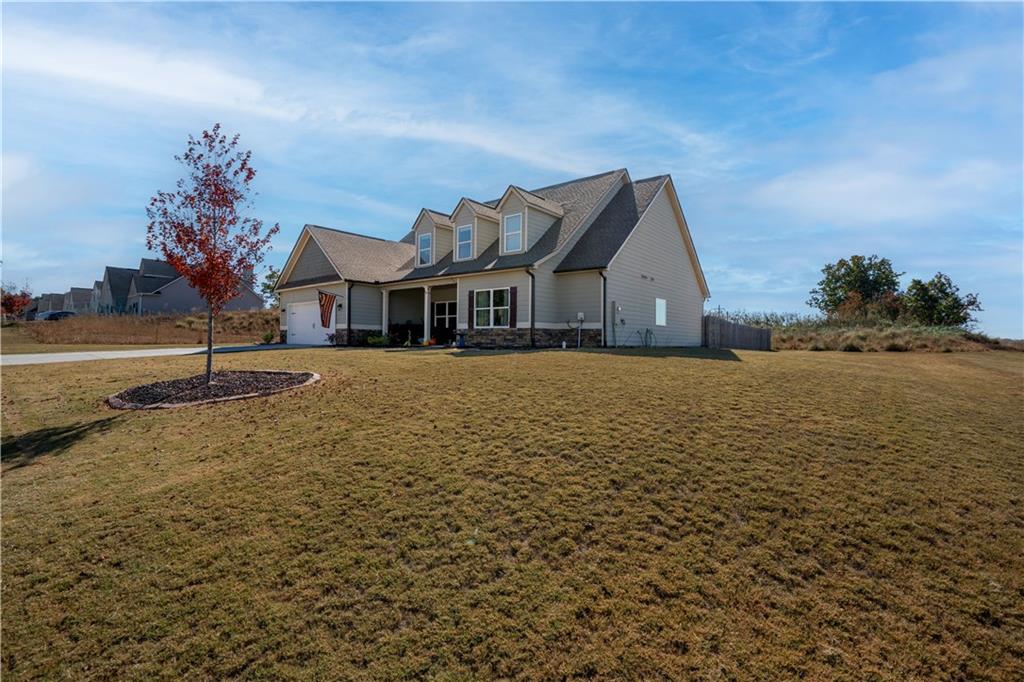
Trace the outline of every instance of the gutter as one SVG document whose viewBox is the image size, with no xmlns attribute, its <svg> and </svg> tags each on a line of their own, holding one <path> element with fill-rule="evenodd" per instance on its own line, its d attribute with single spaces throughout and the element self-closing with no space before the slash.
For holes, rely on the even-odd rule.
<svg viewBox="0 0 1024 682">
<path fill-rule="evenodd" d="M 530 341 L 530 348 L 535 346 L 534 334 L 535 326 L 535 274 L 531 268 L 527 268 L 526 272 L 530 278 L 530 329 L 529 333 Z"/>
<path fill-rule="evenodd" d="M 601 306 L 601 329 L 602 333 L 601 338 L 601 343 L 602 347 L 607 347 L 606 325 L 607 301 L 607 279 L 606 270 L 602 269 L 599 273 L 602 279 Z"/>
</svg>

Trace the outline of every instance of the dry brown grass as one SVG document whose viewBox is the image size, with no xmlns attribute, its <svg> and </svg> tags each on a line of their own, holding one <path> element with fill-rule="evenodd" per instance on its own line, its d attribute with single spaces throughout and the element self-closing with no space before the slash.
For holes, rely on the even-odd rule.
<svg viewBox="0 0 1024 682">
<path fill-rule="evenodd" d="M 206 315 L 172 316 L 101 316 L 83 315 L 52 322 L 43 321 L 23 323 L 24 331 L 39 343 L 68 345 L 91 344 L 202 344 L 206 342 Z M 215 318 L 214 343 L 246 343 L 259 341 L 265 332 L 272 332 L 276 340 L 278 327 L 278 314 L 275 309 L 255 312 L 224 312 Z"/>
<path fill-rule="evenodd" d="M 794 326 L 773 329 L 772 350 L 797 350 L 863 352 L 969 352 L 988 350 L 1024 350 L 1024 341 L 991 338 L 957 328 L 882 325 L 878 326 Z"/>
<path fill-rule="evenodd" d="M 180 357 L 3 369 L 3 674 L 5 678 L 307 678 L 379 680 L 414 677 L 556 679 L 573 676 L 643 679 L 1021 679 L 1024 675 L 1024 423 L 1024 355 L 1012 353 L 896 354 L 673 352 L 572 353 L 389 352 L 322 349 L 224 356 L 218 368 L 317 370 L 324 381 L 286 395 L 180 411 L 116 413 L 102 408 L 103 397 L 134 384 L 196 373 L 202 359 Z"/>
</svg>

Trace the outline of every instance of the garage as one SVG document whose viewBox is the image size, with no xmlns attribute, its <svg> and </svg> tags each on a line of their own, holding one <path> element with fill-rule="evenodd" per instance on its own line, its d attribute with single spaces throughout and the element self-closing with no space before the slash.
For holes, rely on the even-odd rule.
<svg viewBox="0 0 1024 682">
<path fill-rule="evenodd" d="M 298 302 L 287 305 L 288 313 L 288 336 L 287 340 L 289 344 L 316 345 L 324 345 L 329 343 L 327 335 L 333 333 L 335 312 L 332 306 L 330 326 L 326 328 L 322 326 L 319 305 L 315 302 Z"/>
</svg>

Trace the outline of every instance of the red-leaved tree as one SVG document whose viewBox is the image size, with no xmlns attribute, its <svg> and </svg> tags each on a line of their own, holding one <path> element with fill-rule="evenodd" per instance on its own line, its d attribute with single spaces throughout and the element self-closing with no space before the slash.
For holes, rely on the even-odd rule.
<svg viewBox="0 0 1024 682">
<path fill-rule="evenodd" d="M 147 247 L 158 252 L 200 293 L 207 303 L 207 343 L 206 384 L 212 379 L 213 319 L 226 303 L 238 295 L 244 279 L 251 277 L 255 267 L 261 262 L 271 239 L 281 228 L 276 224 L 264 231 L 263 221 L 251 216 L 253 191 L 250 186 L 256 173 L 250 162 L 252 152 L 238 150 L 239 136 L 222 135 L 219 122 L 198 138 L 189 136 L 185 153 L 174 158 L 186 168 L 186 176 L 178 180 L 176 192 L 157 192 L 147 207 Z"/>
<path fill-rule="evenodd" d="M 29 306 L 32 300 L 32 296 L 30 291 L 27 286 L 19 288 L 14 283 L 3 283 L 0 287 L 3 290 L 0 293 L 0 312 L 3 316 L 14 319 L 20 317 Z"/>
</svg>

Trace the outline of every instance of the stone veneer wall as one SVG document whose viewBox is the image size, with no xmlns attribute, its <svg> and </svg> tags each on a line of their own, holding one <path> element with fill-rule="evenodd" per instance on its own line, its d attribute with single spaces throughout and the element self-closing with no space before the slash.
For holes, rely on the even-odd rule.
<svg viewBox="0 0 1024 682">
<path fill-rule="evenodd" d="M 525 328 L 510 329 L 504 328 L 495 329 L 474 329 L 466 330 L 466 347 L 529 348 L 530 344 L 530 330 Z M 534 347 L 560 347 L 564 340 L 568 348 L 575 348 L 577 341 L 577 331 L 568 329 L 534 329 Z M 599 347 L 601 343 L 601 330 L 584 329 L 581 336 L 581 343 L 583 347 Z"/>
</svg>

